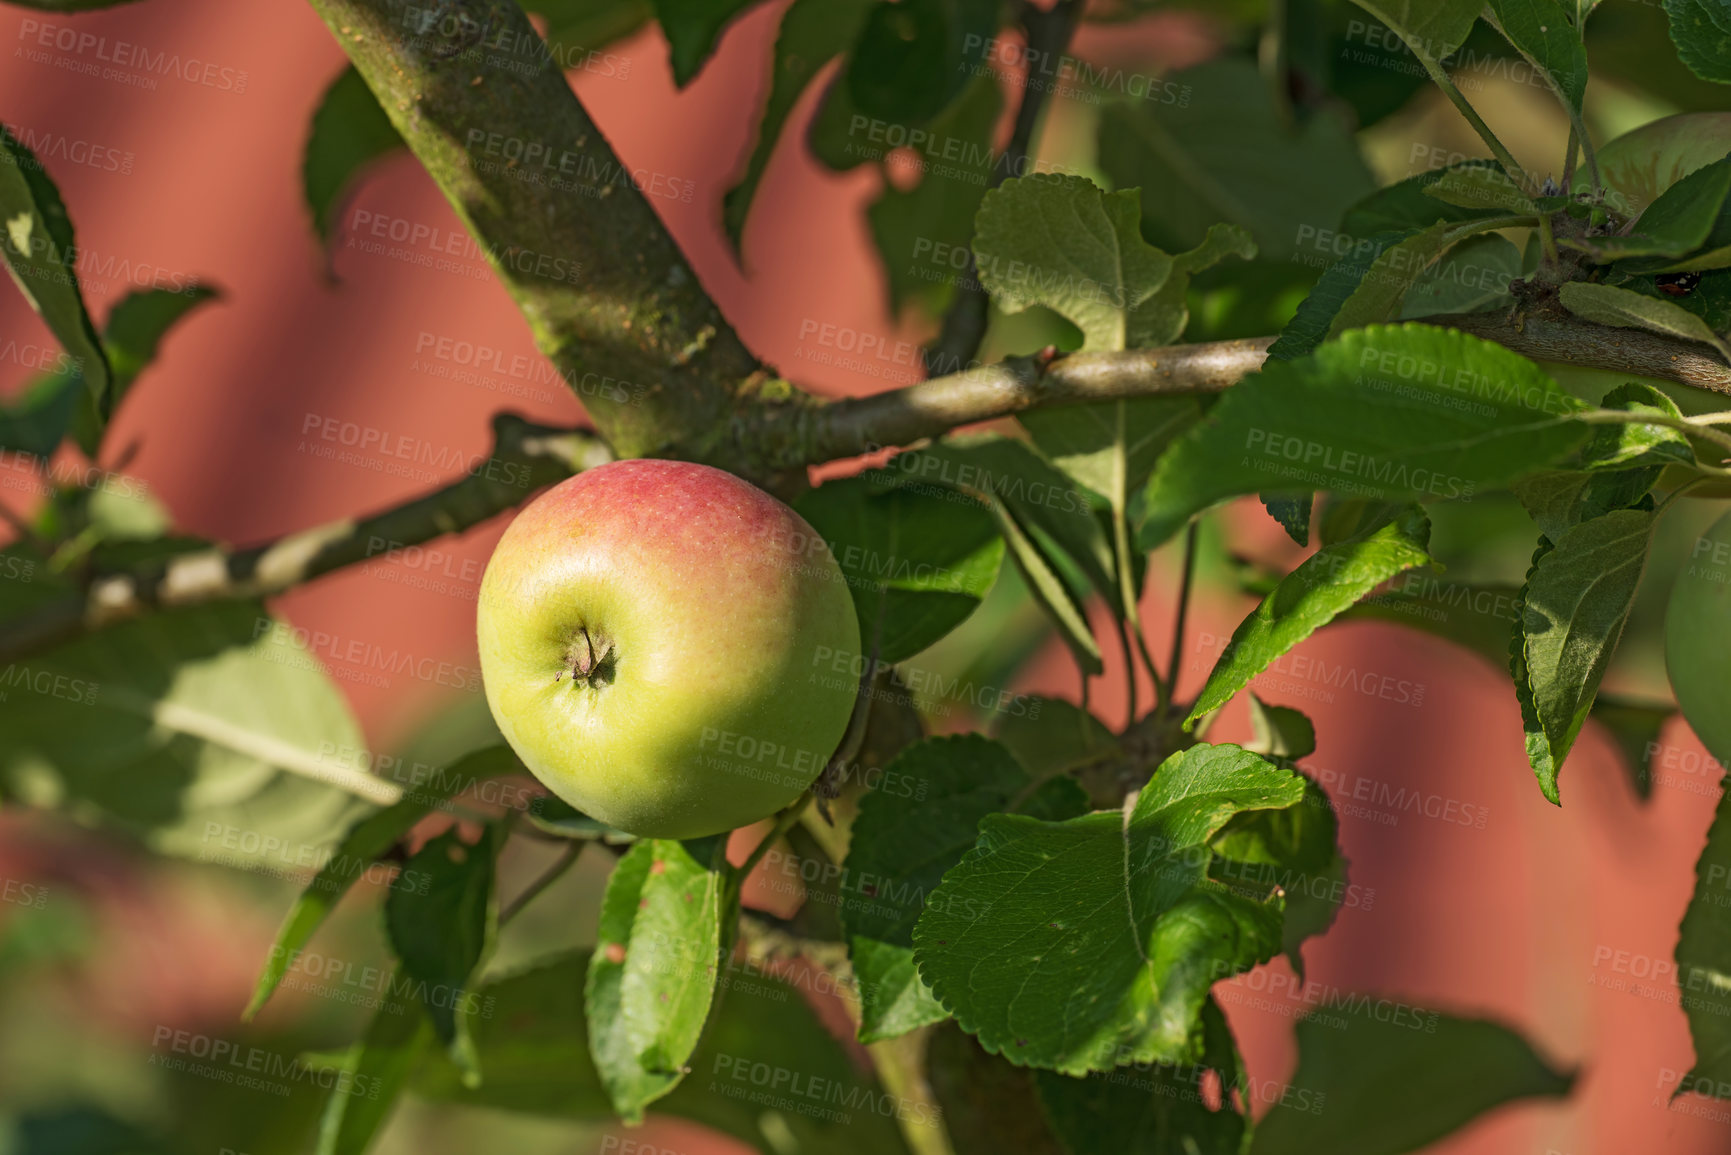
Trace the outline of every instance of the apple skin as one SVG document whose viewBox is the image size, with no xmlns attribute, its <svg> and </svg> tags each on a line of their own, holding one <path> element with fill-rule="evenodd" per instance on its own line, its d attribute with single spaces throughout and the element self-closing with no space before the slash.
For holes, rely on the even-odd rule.
<svg viewBox="0 0 1731 1155">
<path fill-rule="evenodd" d="M 1726 513 L 1697 539 L 1691 555 L 1673 587 L 1666 618 L 1666 664 L 1672 687 L 1683 715 L 1705 747 L 1721 764 L 1731 764 L 1731 513 Z"/>
<path fill-rule="evenodd" d="M 506 530 L 483 575 L 476 617 L 480 662 L 489 707 L 506 740 L 542 784 L 585 814 L 638 836 L 685 839 L 720 833 L 772 815 L 807 789 L 843 738 L 856 696 L 858 671 L 859 631 L 849 587 L 823 539 L 788 506 L 729 473 L 702 465 L 663 460 L 625 460 L 590 469 L 552 488 L 525 508 Z"/>
</svg>

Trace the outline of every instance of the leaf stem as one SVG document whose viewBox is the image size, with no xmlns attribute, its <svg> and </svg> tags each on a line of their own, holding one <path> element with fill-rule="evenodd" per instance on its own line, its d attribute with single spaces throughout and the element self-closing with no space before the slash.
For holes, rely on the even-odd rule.
<svg viewBox="0 0 1731 1155">
<path fill-rule="evenodd" d="M 1138 695 L 1134 652 L 1130 636 L 1131 632 L 1126 619 L 1118 616 L 1115 623 L 1125 667 L 1127 691 L 1127 715 L 1125 723 L 1126 730 L 1133 725 L 1137 717 Z"/>
<path fill-rule="evenodd" d="M 1524 190 L 1531 190 L 1530 179 L 1512 155 L 1460 91 L 1446 71 L 1424 51 L 1420 50 L 1416 54 L 1432 80 L 1443 92 L 1472 127 L 1512 179 Z"/>
<path fill-rule="evenodd" d="M 1603 409 L 1586 410 L 1575 415 L 1577 419 L 1590 424 L 1656 425 L 1676 429 L 1690 436 L 1706 440 L 1731 453 L 1731 435 L 1705 425 L 1693 423 L 1690 418 L 1674 418 L 1667 415 Z"/>
<path fill-rule="evenodd" d="M 1162 715 L 1169 710 L 1177 687 L 1195 566 L 1195 558 L 1198 536 L 1198 522 L 1193 517 L 1187 527 L 1183 554 L 1181 576 L 1169 659 L 1165 699 L 1159 704 Z"/>
<path fill-rule="evenodd" d="M 1538 218 L 1538 229 L 1545 261 L 1550 266 L 1555 266 L 1559 261 L 1559 252 L 1555 241 L 1553 228 L 1550 214 L 1541 214 Z"/>
<path fill-rule="evenodd" d="M 812 799 L 813 795 L 809 790 L 776 814 L 771 828 L 746 859 L 734 872 L 735 885 L 742 884 L 745 879 L 778 840 L 799 821 L 803 812 Z"/>
<path fill-rule="evenodd" d="M 1123 643 L 1128 693 L 1126 729 L 1137 720 L 1137 695 L 1135 660 L 1131 653 L 1130 636 L 1135 636 L 1137 648 L 1152 680 L 1157 703 L 1163 694 L 1161 679 L 1148 653 L 1141 623 L 1127 515 L 1128 491 L 1127 409 L 1125 400 L 1116 403 L 1116 428 L 1113 453 L 1114 466 L 1112 504 L 1113 549 L 1118 581 L 1118 593 L 1122 611 L 1118 623 L 1120 638 Z"/>
<path fill-rule="evenodd" d="M 565 848 L 551 865 L 537 877 L 507 905 L 501 909 L 498 920 L 499 926 L 504 926 L 566 873 L 578 858 L 584 845 L 582 841 L 571 840 L 567 842 Z"/>
</svg>

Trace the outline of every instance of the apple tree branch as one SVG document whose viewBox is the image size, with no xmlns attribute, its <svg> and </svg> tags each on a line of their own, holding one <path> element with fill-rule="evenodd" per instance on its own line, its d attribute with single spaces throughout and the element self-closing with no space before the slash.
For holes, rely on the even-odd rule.
<svg viewBox="0 0 1731 1155">
<path fill-rule="evenodd" d="M 88 632 L 160 609 L 276 595 L 343 567 L 465 530 L 519 505 L 546 485 L 613 458 L 609 449 L 590 432 L 536 425 L 508 412 L 493 419 L 494 446 L 490 455 L 459 481 L 367 517 L 341 519 L 247 548 L 216 547 L 186 553 L 123 572 L 101 574 L 23 617 L 0 622 L 0 664 L 76 640 Z"/>
<path fill-rule="evenodd" d="M 621 455 L 642 456 L 679 448 L 687 455 L 726 420 L 738 391 L 763 372 L 706 291 L 638 186 L 649 183 L 623 164 L 573 92 L 560 66 L 515 0 L 310 0 L 404 139 L 477 241 L 530 326 L 535 342 L 582 401 L 601 435 Z"/>
</svg>

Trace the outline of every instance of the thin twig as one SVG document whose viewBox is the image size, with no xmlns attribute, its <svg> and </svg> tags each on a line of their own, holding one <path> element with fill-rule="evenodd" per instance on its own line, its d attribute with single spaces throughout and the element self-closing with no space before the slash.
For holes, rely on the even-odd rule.
<svg viewBox="0 0 1731 1155">
<path fill-rule="evenodd" d="M 1025 0 L 1019 14 L 1025 34 L 1029 75 L 1025 77 L 1011 137 L 988 182 L 988 189 L 997 188 L 1009 175 L 1023 173 L 1033 152 L 1033 137 L 1051 85 L 1036 82 L 1032 72 L 1042 61 L 1060 59 L 1067 50 L 1084 6 L 1084 0 L 1061 0 L 1048 12 Z M 923 354 L 926 371 L 933 376 L 956 372 L 975 360 L 989 321 L 989 297 L 982 283 L 970 248 L 967 265 L 937 336 Z"/>
<path fill-rule="evenodd" d="M 612 458 L 606 446 L 587 431 L 540 426 L 507 412 L 494 418 L 494 448 L 491 456 L 464 477 L 437 490 L 367 517 L 341 519 L 244 549 L 219 547 L 181 554 L 134 569 L 97 575 L 86 589 L 74 590 L 35 609 L 29 616 L 0 622 L 0 663 L 75 640 L 90 631 L 155 610 L 276 595 L 338 569 L 472 527 L 527 500 L 543 486 Z"/>
</svg>

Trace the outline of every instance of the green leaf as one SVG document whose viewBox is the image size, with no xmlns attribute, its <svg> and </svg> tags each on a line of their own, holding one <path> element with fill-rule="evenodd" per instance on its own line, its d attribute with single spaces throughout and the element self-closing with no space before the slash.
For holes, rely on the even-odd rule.
<svg viewBox="0 0 1731 1155">
<path fill-rule="evenodd" d="M 1731 196 L 1731 160 L 1720 159 L 1688 174 L 1664 191 L 1637 219 L 1629 239 L 1615 238 L 1603 243 L 1628 249 L 1615 255 L 1649 255 L 1657 257 L 1680 257 L 1704 245 L 1716 251 L 1689 260 L 1675 261 L 1630 262 L 1627 267 L 1641 272 L 1649 268 L 1691 270 L 1723 267 L 1726 259 L 1724 248 L 1731 239 L 1731 210 L 1726 203 Z"/>
<path fill-rule="evenodd" d="M 1424 195 L 1457 207 L 1484 213 L 1527 215 L 1537 215 L 1538 207 L 1515 183 L 1498 164 L 1479 163 L 1455 165 L 1441 171 L 1437 178 L 1421 187 Z M 1533 0 L 1502 0 L 1503 3 L 1529 3 Z"/>
<path fill-rule="evenodd" d="M 1704 80 L 1731 84 L 1731 16 L 1725 12 L 1723 0 L 1664 0 L 1664 9 L 1669 17 L 1672 39 L 1682 60 L 1694 74 Z"/>
<path fill-rule="evenodd" d="M 470 981 L 496 934 L 495 871 L 501 837 L 497 827 L 488 823 L 476 843 L 465 843 L 454 826 L 424 844 L 405 864 L 402 879 L 389 891 L 384 906 L 385 925 L 392 948 L 401 963 L 401 976 L 419 995 L 435 1035 L 470 1081 L 481 1081 L 470 1032 L 478 1009 Z"/>
<path fill-rule="evenodd" d="M 321 1120 L 315 1155 L 365 1155 L 411 1077 L 412 1070 L 431 1040 L 432 1032 L 420 1006 L 397 995 L 401 972 L 393 972 L 380 1007 L 374 1014 L 361 1040 L 345 1052 L 333 1081 Z"/>
<path fill-rule="evenodd" d="M 1277 887 L 1285 896 L 1282 949 L 1302 984 L 1306 972 L 1301 950 L 1304 939 L 1326 933 L 1346 897 L 1347 862 L 1339 847 L 1336 815 L 1330 798 L 1315 781 L 1305 776 L 1303 802 L 1287 809 L 1250 811 L 1234 817 L 1209 844 L 1215 854 L 1209 876 L 1248 898 L 1263 900 Z M 1310 722 L 1296 711 L 1286 711 L 1308 727 Z"/>
<path fill-rule="evenodd" d="M 905 749 L 886 769 L 886 779 L 914 784 L 906 793 L 878 789 L 863 797 L 852 831 L 844 873 L 862 892 L 847 897 L 840 910 L 860 986 L 862 1005 L 861 1042 L 879 1041 L 949 1017 L 913 971 L 913 928 L 944 875 L 974 846 L 979 823 L 987 814 L 1018 809 L 1037 801 L 1042 818 L 1064 819 L 1086 812 L 1088 802 L 1080 789 L 1066 779 L 1056 780 L 1062 790 L 1029 798 L 1035 781 L 1005 746 L 976 734 L 926 739 Z"/>
<path fill-rule="evenodd" d="M 1627 234 L 1572 240 L 1571 245 L 1589 252 L 1601 262 L 1631 258 L 1678 258 L 1697 249 L 1714 237 L 1731 190 L 1731 159 L 1721 159 L 1691 172 L 1668 188 L 1644 210 Z M 1650 262 L 1652 268 L 1669 267 L 1668 260 Z M 1626 267 L 1647 268 L 1647 263 L 1632 264 Z"/>
<path fill-rule="evenodd" d="M 1487 487 L 1501 485 L 1563 457 L 1586 438 L 1587 428 L 1567 418 L 1584 407 L 1529 361 L 1495 344 L 1454 331 L 1409 324 L 1349 331 L 1298 361 L 1266 363 L 1262 371 L 1227 391 L 1200 423 L 1163 454 L 1148 485 L 1140 542 L 1150 548 L 1163 542 L 1195 514 L 1224 498 L 1245 493 L 1317 488 L 1382 499 L 1466 498 Z"/>
<path fill-rule="evenodd" d="M 849 584 L 859 619 L 862 645 L 869 648 L 878 639 L 877 660 L 887 663 L 901 662 L 935 643 L 969 616 L 992 587 L 1005 548 L 989 511 L 945 488 L 934 486 L 904 486 L 878 493 L 866 478 L 834 480 L 802 495 L 794 507 L 827 541 Z"/>
<path fill-rule="evenodd" d="M 1309 493 L 1293 496 L 1270 493 L 1261 493 L 1259 498 L 1268 514 L 1287 534 L 1290 539 L 1300 546 L 1308 546 L 1313 509 L 1313 494 Z"/>
<path fill-rule="evenodd" d="M 244 867 L 312 866 L 362 807 L 357 798 L 328 784 L 344 767 L 332 752 L 366 748 L 342 695 L 309 655 L 255 602 L 163 611 L 0 669 L 0 786 L 7 797 L 31 805 L 64 810 L 87 824 L 112 826 L 135 833 L 157 852 Z"/>
<path fill-rule="evenodd" d="M 1445 581 L 1427 572 L 1413 571 L 1392 583 L 1389 589 L 1371 595 L 1337 617 L 1334 621 L 1375 620 L 1413 627 L 1457 644 L 1485 658 L 1502 671 L 1508 669 L 1510 638 L 1519 620 L 1519 587 Z"/>
<path fill-rule="evenodd" d="M 1530 675 L 1526 663 L 1526 642 L 1524 626 L 1528 588 L 1542 558 L 1552 550 L 1553 544 L 1549 537 L 1541 536 L 1536 546 L 1525 582 L 1516 597 L 1514 625 L 1506 652 L 1506 666 L 1513 682 L 1522 719 L 1523 740 L 1529 763 L 1544 790 L 1548 782 L 1554 791 L 1559 767 L 1549 740 L 1539 719 Z"/>
<path fill-rule="evenodd" d="M 714 51 L 723 28 L 759 0 L 654 0 L 655 11 L 669 45 L 669 57 L 676 85 L 682 88 L 691 82 Z"/>
<path fill-rule="evenodd" d="M 1652 757 L 1659 747 L 1659 740 L 1664 726 L 1678 711 L 1670 705 L 1654 705 L 1618 698 L 1601 693 L 1594 700 L 1589 716 L 1604 726 L 1615 743 L 1634 792 L 1644 802 L 1652 796 Z"/>
<path fill-rule="evenodd" d="M 1043 548 L 1049 543 L 1080 573 L 1087 584 L 1076 591 L 1084 596 L 1089 588 L 1108 595 L 1114 591 L 1112 548 L 1095 514 L 1091 493 L 1017 439 L 994 436 L 944 440 L 924 450 L 895 457 L 885 475 L 913 485 L 928 481 L 945 485 L 1012 514 L 1017 524 L 1038 537 Z"/>
<path fill-rule="evenodd" d="M 1400 317 L 1407 295 L 1438 263 L 1444 254 L 1461 242 L 1479 235 L 1497 223 L 1494 218 L 1457 224 L 1437 224 L 1410 235 L 1384 234 L 1329 268 L 1268 354 L 1274 360 L 1290 360 L 1313 350 L 1322 341 L 1345 331 Z"/>
<path fill-rule="evenodd" d="M 1701 318 L 1672 302 L 1610 285 L 1570 281 L 1559 288 L 1559 300 L 1570 312 L 1596 323 L 1619 327 L 1636 328 L 1711 345 L 1730 360 L 1731 347 Z"/>
<path fill-rule="evenodd" d="M 729 189 L 723 200 L 723 223 L 737 255 L 742 249 L 744 227 L 758 188 L 786 124 L 805 88 L 825 65 L 846 50 L 853 41 L 875 0 L 795 0 L 782 19 L 772 58 L 769 95 L 746 169 L 738 184 Z"/>
<path fill-rule="evenodd" d="M 72 372 L 84 381 L 98 405 L 107 405 L 110 371 L 106 356 L 82 297 L 76 270 L 77 249 L 72 223 L 55 185 L 40 162 L 4 125 L 0 125 L 0 149 L 6 154 L 0 164 L 0 222 L 4 227 L 0 249 L 17 286 L 73 360 Z"/>
<path fill-rule="evenodd" d="M 975 64 L 983 59 L 996 29 L 997 7 L 995 0 L 884 0 L 873 7 L 864 20 L 841 83 L 845 85 L 855 107 L 868 116 L 895 123 L 911 125 L 923 123 L 938 115 L 965 86 Z"/>
<path fill-rule="evenodd" d="M 1237 747 L 1197 745 L 1167 759 L 1125 813 L 1104 812 L 1053 823 L 1014 814 L 985 817 L 976 847 L 945 876 L 913 932 L 919 974 L 965 1029 L 1011 1062 L 1079 1074 L 1135 1062 L 1191 1059 L 1193 1028 L 1213 982 L 1267 961 L 1281 946 L 1281 902 L 1250 900 L 1207 878 L 1209 841 L 1237 812 L 1293 806 L 1303 798 L 1303 779 Z"/>
<path fill-rule="evenodd" d="M 1200 246 L 1173 258 L 1141 241 L 1137 192 L 1104 193 L 1084 178 L 1041 174 L 1010 181 L 987 195 L 980 209 L 974 246 L 980 277 L 1001 308 L 1013 313 L 1037 304 L 1053 309 L 1083 330 L 1085 350 L 1112 351 L 1171 343 L 1181 335 L 1188 318 L 1187 295 L 1191 275 L 1231 255 L 1249 259 L 1256 251 L 1247 234 L 1233 226 L 1213 225 Z M 1154 461 L 1172 438 L 1195 420 L 1199 410 L 1193 398 L 1148 398 L 1051 409 L 1024 414 L 1024 423 L 1040 448 L 1072 477 L 1108 499 L 1116 516 L 1125 517 L 1130 496 L 1143 486 Z M 1113 595 L 1110 580 L 1102 592 Z"/>
<path fill-rule="evenodd" d="M 1464 43 L 1484 5 L 1482 0 L 1355 0 L 1360 7 L 1389 27 L 1420 59 L 1434 63 L 1446 58 Z"/>
<path fill-rule="evenodd" d="M 43 1109 L 30 1110 L 6 1116 L 8 1155 L 173 1155 L 175 1148 L 169 1141 L 112 1114 L 104 1107 L 91 1104 L 72 1103 Z"/>
<path fill-rule="evenodd" d="M 1362 247 L 1367 240 L 1381 233 L 1420 230 L 1439 223 L 1462 223 L 1492 214 L 1488 210 L 1462 207 L 1429 195 L 1429 189 L 1462 167 L 1483 172 L 1488 162 L 1476 160 L 1423 172 L 1372 192 L 1348 208 L 1341 219 L 1340 232 L 1334 240 Z"/>
<path fill-rule="evenodd" d="M 1696 1061 L 1673 1093 L 1695 1092 L 1721 1098 L 1727 1097 L 1725 1088 L 1731 1085 L 1731 906 L 1726 900 L 1731 883 L 1731 791 L 1721 797 L 1696 866 L 1696 883 L 1680 926 L 1675 956 L 1681 1005 L 1688 1021 Z"/>
<path fill-rule="evenodd" d="M 1489 6 L 1500 30 L 1521 55 L 1539 71 L 1572 117 L 1580 117 L 1588 80 L 1588 58 L 1582 34 L 1575 26 L 1564 6 L 1556 0 L 1489 0 Z"/>
<path fill-rule="evenodd" d="M 1127 496 L 1141 492 L 1164 449 L 1201 417 L 1201 408 L 1194 397 L 1146 397 L 1087 405 L 1069 405 L 1029 411 L 1017 416 L 1041 453 L 1073 480 L 1109 501 L 1120 491 Z"/>
<path fill-rule="evenodd" d="M 45 459 L 50 457 L 63 439 L 80 400 L 89 396 L 72 375 L 47 375 L 30 384 L 16 402 L 0 405 L 0 452 L 22 453 Z"/>
<path fill-rule="evenodd" d="M 120 300 L 109 312 L 102 339 L 111 369 L 111 383 L 105 409 L 107 415 L 116 412 L 142 371 L 152 363 L 165 336 L 183 317 L 203 303 L 221 298 L 221 292 L 212 286 L 196 283 L 180 291 L 157 289 L 135 291 Z M 86 456 L 96 458 L 107 422 L 104 410 L 86 395 L 72 417 L 72 433 Z"/>
<path fill-rule="evenodd" d="M 1428 230 L 1414 231 L 1404 229 L 1375 235 L 1354 246 L 1348 254 L 1329 266 L 1311 289 L 1268 351 L 1269 359 L 1275 361 L 1294 360 L 1312 351 L 1337 331 L 1336 319 L 1365 282 L 1373 267 L 1388 253 L 1410 240 L 1425 236 Z M 1305 520 L 1306 534 L 1309 520 L 1307 508 Z M 1299 539 L 1288 526 L 1289 535 Z"/>
<path fill-rule="evenodd" d="M 1470 313 L 1504 305 L 1511 301 L 1509 285 L 1523 274 L 1523 254 L 1514 244 L 1498 234 L 1484 234 L 1467 239 L 1449 250 L 1440 262 L 1425 272 L 1407 292 L 1399 314 L 1400 319 L 1413 319 L 1444 314 Z"/>
<path fill-rule="evenodd" d="M 1225 255 L 1253 256 L 1256 249 L 1242 229 L 1213 225 L 1202 243 L 1178 264 L 1174 258 L 1142 240 L 1140 194 L 1134 189 L 1107 194 L 1082 176 L 1035 174 L 1010 180 L 985 195 L 977 216 L 974 251 L 981 281 L 1003 311 L 1014 313 L 1038 304 L 1053 309 L 1083 330 L 1083 351 L 1112 351 L 1167 344 L 1181 335 L 1187 316 L 1185 296 L 1189 273 L 1216 263 Z M 1161 293 L 1176 271 L 1181 277 L 1175 293 Z"/>
<path fill-rule="evenodd" d="M 474 752 L 441 771 L 427 784 L 419 785 L 399 802 L 369 815 L 353 825 L 290 910 L 278 932 L 265 968 L 241 1017 L 250 1021 L 268 1000 L 300 952 L 356 880 L 430 812 L 454 794 L 484 780 L 524 771 L 509 747 L 501 745 Z M 398 881 L 407 884 L 410 880 L 406 871 Z"/>
<path fill-rule="evenodd" d="M 1314 726 L 1308 717 L 1298 710 L 1288 707 L 1267 705 L 1253 691 L 1250 695 L 1250 714 L 1255 739 L 1245 747 L 1253 752 L 1277 759 L 1298 760 L 1307 757 L 1315 751 L 1316 739 Z"/>
<path fill-rule="evenodd" d="M 930 123 L 931 140 L 957 142 L 958 160 L 926 168 L 913 188 L 903 189 L 886 179 L 882 193 L 867 209 L 867 220 L 884 263 L 892 312 L 898 312 L 909 302 L 918 298 L 935 314 L 949 300 L 948 266 L 934 265 L 920 253 L 964 252 L 973 236 L 975 214 L 987 189 L 994 167 L 993 137 L 1002 107 L 1002 92 L 994 76 L 981 76 Z M 928 279 L 933 270 L 945 274 L 939 280 Z"/>
<path fill-rule="evenodd" d="M 1546 756 L 1532 761 L 1544 795 L 1555 804 L 1559 801 L 1556 776 L 1583 723 L 1630 614 L 1652 538 L 1654 514 L 1644 510 L 1624 508 L 1571 527 L 1539 558 L 1530 574 L 1523 597 L 1524 670 Z"/>
<path fill-rule="evenodd" d="M 903 1155 L 907 1149 L 895 1120 L 899 1113 L 924 1126 L 935 1123 L 924 1105 L 889 1097 L 825 1028 L 797 989 L 768 975 L 757 975 L 723 1000 L 690 1062 L 692 1076 L 656 1105 L 656 1113 L 689 1119 L 736 1137 L 766 1155 L 796 1151 L 843 1155 Z M 467 1088 L 445 1054 L 429 1048 L 412 1084 L 417 1095 L 430 1100 L 592 1122 L 611 1121 L 613 1112 L 589 1051 L 582 993 L 588 984 L 589 952 L 559 954 L 481 988 L 484 1012 L 475 1025 L 476 1046 L 487 1080 L 478 1088 Z M 788 1101 L 806 1109 L 767 1108 L 756 1099 L 763 1089 L 751 1083 L 755 1072 L 784 1070 L 801 1076 Z"/>
<path fill-rule="evenodd" d="M 220 299 L 222 292 L 210 284 L 194 283 L 179 291 L 152 289 L 131 292 L 114 305 L 108 315 L 103 334 L 103 340 L 112 370 L 116 405 L 141 372 L 154 361 L 161 343 L 172 328 L 189 313 L 204 303 Z"/>
<path fill-rule="evenodd" d="M 930 1033 L 926 1054 L 926 1075 L 941 1109 L 945 1128 L 955 1155 L 998 1155 L 1006 1151 L 1020 1155 L 1071 1155 L 1053 1134 L 1039 1096 L 1035 1072 L 1014 1065 L 985 1051 L 974 1039 L 951 1023 Z"/>
<path fill-rule="evenodd" d="M 1496 1107 L 1525 1098 L 1565 1098 L 1574 1078 L 1549 1066 L 1519 1034 L 1492 1022 L 1425 1013 L 1387 999 L 1360 996 L 1348 1005 L 1302 1019 L 1297 1026 L 1299 1062 L 1288 1093 L 1259 1124 L 1250 1155 L 1313 1155 L 1318 1152 L 1350 1152 L 1354 1155 L 1398 1155 L 1423 1149 Z"/>
<path fill-rule="evenodd" d="M 1659 477 L 1661 469 L 1652 465 L 1632 469 L 1592 472 L 1573 470 L 1538 473 L 1512 483 L 1511 489 L 1544 535 L 1553 540 L 1580 523 L 1636 504 Z"/>
<path fill-rule="evenodd" d="M 634 33 L 653 17 L 652 0 L 523 0 L 522 7 L 545 17 L 549 25 L 545 39 L 555 58 L 565 69 L 588 68 L 590 63 L 585 57 Z M 616 73 L 622 80 L 626 73 L 622 70 Z"/>
<path fill-rule="evenodd" d="M 580 841 L 599 841 L 611 845 L 626 845 L 636 840 L 637 836 L 609 826 L 576 810 L 557 796 L 544 795 L 534 799 L 526 812 L 526 817 L 535 828 L 547 834 Z"/>
<path fill-rule="evenodd" d="M 858 1032 L 859 1041 L 868 1044 L 892 1039 L 927 1025 L 946 1021 L 950 1016 L 918 975 L 911 946 L 887 943 L 873 938 L 859 937 L 851 941 L 849 950 L 860 999 L 861 1022 Z"/>
<path fill-rule="evenodd" d="M 1152 242 L 1173 253 L 1201 245 L 1210 227 L 1223 220 L 1248 230 L 1263 257 L 1288 260 L 1317 228 L 1337 220 L 1348 207 L 1375 187 L 1346 123 L 1328 112 L 1319 112 L 1293 127 L 1269 100 L 1267 87 L 1251 60 L 1225 57 L 1169 76 L 1188 98 L 1168 105 L 1150 101 L 1108 105 L 1101 115 L 1098 161 L 1117 189 L 1140 188 L 1143 230 Z"/>
<path fill-rule="evenodd" d="M 1421 508 L 1410 506 L 1392 522 L 1348 540 L 1324 546 L 1281 581 L 1274 591 L 1238 626 L 1185 720 L 1186 728 L 1192 728 L 1198 719 L 1220 707 L 1268 666 L 1379 585 L 1408 569 L 1432 564 L 1426 549 L 1430 526 Z"/>
<path fill-rule="evenodd" d="M 1058 699 L 1035 697 L 1030 699 L 1027 712 L 1003 716 L 994 735 L 1013 755 L 1033 779 L 1042 780 L 1065 773 L 1117 748 L 1117 742 L 1110 730 L 1088 711 L 1073 703 Z"/>
<path fill-rule="evenodd" d="M 686 843 L 667 840 L 639 841 L 620 861 L 610 878 L 603 904 L 595 957 L 589 967 L 585 991 L 587 1014 L 592 1025 L 591 1052 L 617 1114 L 628 1123 L 641 1122 L 646 1106 L 671 1092 L 683 1078 L 713 1002 L 724 934 L 722 924 L 727 904 L 726 836 Z"/>
<path fill-rule="evenodd" d="M 583 950 L 542 959 L 520 970 L 490 978 L 478 989 L 483 1012 L 473 1025 L 472 1038 L 484 1081 L 470 1086 L 445 1050 L 427 1047 L 412 1074 L 411 1088 L 416 1096 L 435 1103 L 451 1103 L 545 1116 L 597 1121 L 613 1118 L 613 1109 L 590 1052 L 583 999 L 591 952 Z"/>
<path fill-rule="evenodd" d="M 1091 589 L 1115 600 L 1112 549 L 1084 491 L 1022 443 L 1012 439 L 996 437 L 945 441 L 917 453 L 897 456 L 883 475 L 904 486 L 917 486 L 928 480 L 972 496 L 989 509 L 1008 550 L 1035 599 L 1047 613 L 1084 670 L 1098 674 L 1104 666 L 1082 604 Z M 1069 580 L 1072 569 L 1081 576 L 1080 583 Z"/>
<path fill-rule="evenodd" d="M 357 185 L 363 170 L 374 162 L 405 147 L 402 138 L 359 73 L 352 65 L 345 67 L 324 94 L 312 118 L 302 162 L 303 193 L 321 249 L 328 251 L 343 207 Z"/>
<path fill-rule="evenodd" d="M 1635 466 L 1695 465 L 1695 455 L 1688 437 L 1674 426 L 1655 424 L 1610 424 L 1596 427 L 1581 451 L 1583 464 L 1591 470 L 1625 469 Z M 1606 394 L 1599 403 L 1602 409 L 1649 414 L 1673 420 L 1682 420 L 1683 413 L 1669 396 L 1652 386 L 1637 382 L 1627 382 Z"/>
<path fill-rule="evenodd" d="M 1045 544 L 1031 536 L 1027 527 L 1000 501 L 994 500 L 993 510 L 1005 542 L 1018 571 L 1031 594 L 1053 623 L 1085 675 L 1099 675 L 1105 670 L 1101 653 L 1079 597 L 1059 573 L 1054 555 Z"/>
<path fill-rule="evenodd" d="M 1205 1006 L 1198 1042 L 1201 1057 L 1192 1063 L 1138 1066 L 1129 1070 L 1078 1078 L 1041 1070 L 1035 1077 L 1041 1102 L 1053 1129 L 1073 1152 L 1111 1152 L 1115 1155 L 1235 1155 L 1243 1150 L 1249 1133 L 1248 1121 L 1236 1111 L 1231 1093 L 1241 1067 L 1230 1029 L 1212 999 Z M 1221 1107 L 1211 1108 L 1203 1096 L 1204 1076 L 1211 1071 L 1218 1074 L 1223 1089 Z"/>
</svg>

